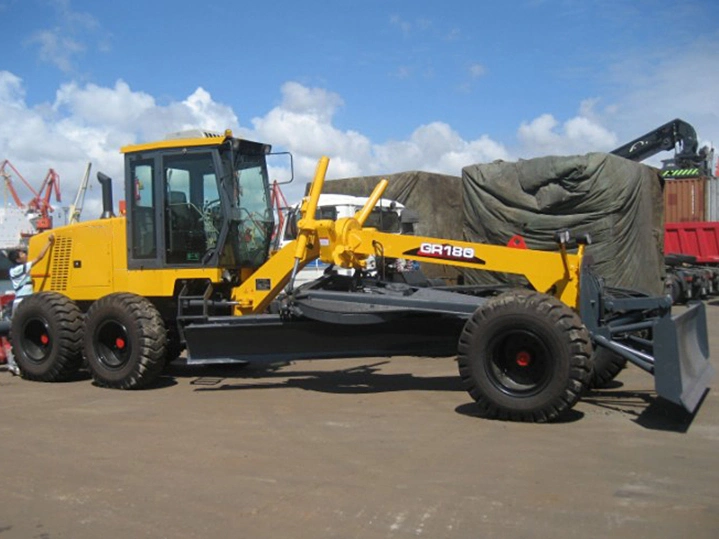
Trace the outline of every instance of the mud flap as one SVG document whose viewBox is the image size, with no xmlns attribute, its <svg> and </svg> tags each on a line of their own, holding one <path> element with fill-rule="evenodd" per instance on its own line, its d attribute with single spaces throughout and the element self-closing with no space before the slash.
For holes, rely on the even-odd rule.
<svg viewBox="0 0 719 539">
<path fill-rule="evenodd" d="M 658 320 L 653 328 L 655 389 L 659 396 L 671 402 L 682 406 L 692 414 L 697 408 L 709 386 L 710 381 L 714 374 L 714 369 L 709 361 L 709 348 L 705 307 L 702 302 L 692 303 L 687 310 L 674 316 L 667 314 Z"/>
</svg>

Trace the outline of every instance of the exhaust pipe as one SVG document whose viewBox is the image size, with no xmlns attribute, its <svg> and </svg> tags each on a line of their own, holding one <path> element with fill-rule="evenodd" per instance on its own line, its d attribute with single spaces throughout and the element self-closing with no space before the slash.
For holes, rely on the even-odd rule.
<svg viewBox="0 0 719 539">
<path fill-rule="evenodd" d="M 100 218 L 103 219 L 114 217 L 113 208 L 112 186 L 111 182 L 111 178 L 99 171 L 97 175 L 98 180 L 102 188 L 103 210 L 102 214 Z"/>
</svg>

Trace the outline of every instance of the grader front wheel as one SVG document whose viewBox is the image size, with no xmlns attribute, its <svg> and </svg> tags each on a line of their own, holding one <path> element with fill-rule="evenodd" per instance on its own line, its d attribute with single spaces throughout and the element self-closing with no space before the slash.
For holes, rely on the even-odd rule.
<svg viewBox="0 0 719 539">
<path fill-rule="evenodd" d="M 460 337 L 458 360 L 460 375 L 465 388 L 475 400 L 485 417 L 524 421 L 546 422 L 554 420 L 574 405 L 588 385 L 591 373 L 591 347 L 589 334 L 574 311 L 553 297 L 534 292 L 511 291 L 490 300 L 476 311 L 467 323 Z"/>
<path fill-rule="evenodd" d="M 150 386 L 156 381 L 164 366 L 166 355 L 166 330 L 160 314 L 150 301 L 142 297 L 127 293 L 115 293 L 99 299 L 89 309 L 86 317 L 85 342 L 84 352 L 88 367 L 96 383 L 100 386 L 123 389 L 140 389 Z"/>
</svg>

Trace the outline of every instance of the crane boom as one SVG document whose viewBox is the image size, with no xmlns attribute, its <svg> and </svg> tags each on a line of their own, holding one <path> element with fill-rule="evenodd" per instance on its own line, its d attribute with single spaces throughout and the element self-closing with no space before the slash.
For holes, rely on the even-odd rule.
<svg viewBox="0 0 719 539">
<path fill-rule="evenodd" d="M 77 192 L 75 199 L 68 212 L 69 218 L 68 224 L 73 224 L 79 222 L 80 216 L 82 212 L 86 192 L 89 180 L 92 163 L 88 161 L 85 174 Z"/>
<path fill-rule="evenodd" d="M 662 151 L 676 150 L 675 161 L 679 163 L 686 161 L 696 162 L 697 158 L 698 144 L 696 131 L 692 125 L 680 119 L 675 119 L 617 148 L 609 153 L 639 162 L 651 157 Z"/>
<path fill-rule="evenodd" d="M 13 184 L 10 174 L 7 170 L 9 168 L 24 184 L 29 189 L 30 189 L 34 196 L 38 194 L 13 165 L 9 160 L 4 160 L 0 168 L 0 174 L 3 178 L 7 189 L 10 193 L 16 205 L 20 209 L 25 209 L 26 205 L 21 200 Z"/>
</svg>

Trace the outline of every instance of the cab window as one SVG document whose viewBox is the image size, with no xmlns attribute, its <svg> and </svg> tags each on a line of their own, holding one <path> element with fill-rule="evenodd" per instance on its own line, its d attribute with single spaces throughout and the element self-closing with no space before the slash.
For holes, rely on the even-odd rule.
<svg viewBox="0 0 719 539">
<path fill-rule="evenodd" d="M 151 159 L 131 161 L 130 172 L 132 180 L 132 196 L 130 202 L 133 217 L 131 221 L 132 247 L 132 256 L 136 259 L 153 259 L 157 256 L 156 233 L 156 223 L 154 203 L 154 161 Z"/>
</svg>

